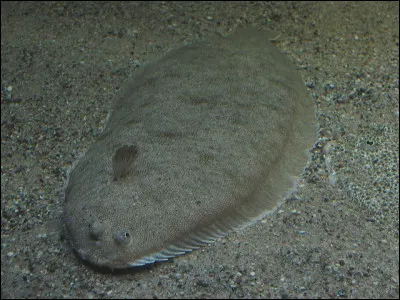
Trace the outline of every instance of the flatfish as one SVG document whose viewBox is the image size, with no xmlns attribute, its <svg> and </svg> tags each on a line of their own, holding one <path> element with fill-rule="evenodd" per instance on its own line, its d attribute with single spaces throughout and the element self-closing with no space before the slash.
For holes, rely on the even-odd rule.
<svg viewBox="0 0 400 300">
<path fill-rule="evenodd" d="M 297 70 L 290 62 L 270 41 L 275 35 L 270 32 L 250 28 L 237 30 L 229 37 L 217 37 L 169 51 L 164 57 L 141 68 L 118 95 L 103 133 L 79 161 L 72 172 L 65 193 L 65 225 L 73 247 L 82 258 L 93 264 L 114 269 L 139 266 L 165 260 L 191 251 L 224 235 L 230 230 L 240 228 L 273 211 L 276 206 L 293 188 L 308 160 L 307 149 L 311 148 L 316 137 L 316 125 L 313 102 Z"/>
</svg>

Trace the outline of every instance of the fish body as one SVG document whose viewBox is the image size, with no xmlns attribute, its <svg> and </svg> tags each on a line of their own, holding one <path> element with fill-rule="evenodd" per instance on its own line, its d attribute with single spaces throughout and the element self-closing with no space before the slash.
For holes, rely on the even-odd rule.
<svg viewBox="0 0 400 300">
<path fill-rule="evenodd" d="M 254 29 L 239 29 L 231 36 L 214 38 L 172 50 L 159 60 L 145 66 L 134 75 L 117 98 L 103 133 L 80 160 L 71 173 L 65 195 L 65 224 L 73 246 L 82 258 L 94 264 L 114 269 L 138 266 L 164 260 L 191 251 L 224 235 L 227 231 L 247 224 L 273 210 L 291 188 L 309 159 L 306 150 L 311 147 L 316 135 L 316 127 L 313 103 L 297 70 L 283 54 L 270 43 L 271 33 Z"/>
</svg>

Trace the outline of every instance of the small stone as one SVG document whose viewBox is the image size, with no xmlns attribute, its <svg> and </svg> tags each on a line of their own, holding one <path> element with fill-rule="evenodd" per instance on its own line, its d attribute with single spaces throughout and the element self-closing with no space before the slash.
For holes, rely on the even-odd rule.
<svg viewBox="0 0 400 300">
<path fill-rule="evenodd" d="M 180 273 L 175 273 L 173 276 L 174 278 L 178 280 L 182 277 Z"/>
</svg>

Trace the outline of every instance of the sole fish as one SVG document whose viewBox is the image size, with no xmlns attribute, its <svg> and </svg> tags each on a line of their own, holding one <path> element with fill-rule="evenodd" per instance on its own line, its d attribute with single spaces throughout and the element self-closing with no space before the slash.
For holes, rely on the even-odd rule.
<svg viewBox="0 0 400 300">
<path fill-rule="evenodd" d="M 307 162 L 307 149 L 311 148 L 316 137 L 316 125 L 313 102 L 297 70 L 283 54 L 269 42 L 275 36 L 270 32 L 251 29 L 239 29 L 231 36 L 214 38 L 172 50 L 159 60 L 145 66 L 134 75 L 117 98 L 103 133 L 80 160 L 71 173 L 65 195 L 65 224 L 73 246 L 79 255 L 93 264 L 114 269 L 139 266 L 165 260 L 191 251 L 224 235 L 227 231 L 244 226 L 272 211 L 292 189 Z"/>
</svg>

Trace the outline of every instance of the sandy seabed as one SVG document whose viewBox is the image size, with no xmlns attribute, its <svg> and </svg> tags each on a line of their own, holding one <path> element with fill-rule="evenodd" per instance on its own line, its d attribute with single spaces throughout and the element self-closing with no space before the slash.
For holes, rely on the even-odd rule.
<svg viewBox="0 0 400 300">
<path fill-rule="evenodd" d="M 391 298 L 399 298 L 399 84 L 399 2 L 61 2 L 1 2 L 1 213 L 1 298 Z M 261 221 L 199 250 L 164 263 L 118 272 L 97 269 L 81 261 L 74 253 L 65 237 L 62 223 L 63 201 L 62 193 L 70 168 L 101 133 L 114 96 L 132 73 L 142 65 L 161 56 L 169 50 L 217 34 L 228 34 L 236 28 L 248 26 L 272 29 L 282 34 L 276 44 L 296 64 L 315 103 L 319 129 L 309 166 L 305 171 L 297 191 L 272 214 Z"/>
</svg>

